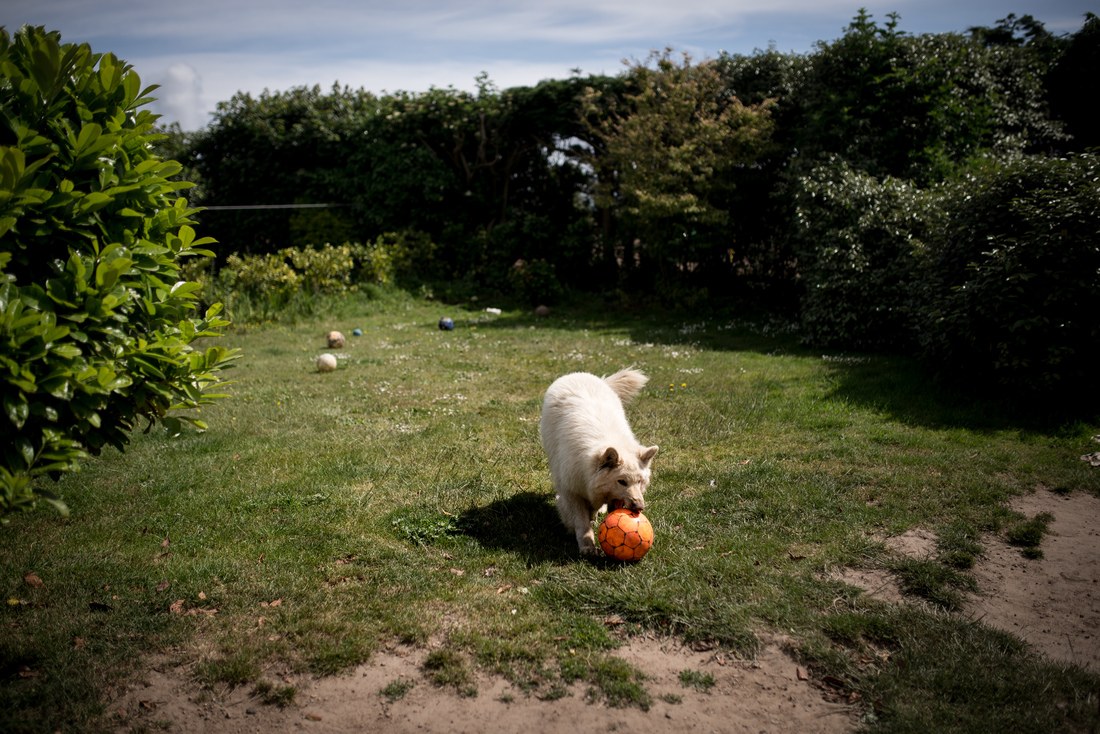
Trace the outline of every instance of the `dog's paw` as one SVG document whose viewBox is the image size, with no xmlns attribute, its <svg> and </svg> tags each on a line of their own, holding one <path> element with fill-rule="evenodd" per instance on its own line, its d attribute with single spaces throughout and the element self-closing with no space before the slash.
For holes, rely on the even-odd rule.
<svg viewBox="0 0 1100 734">
<path fill-rule="evenodd" d="M 593 542 L 589 541 L 590 542 L 582 542 L 579 546 L 580 555 L 587 557 L 599 556 L 600 551 Z"/>
</svg>

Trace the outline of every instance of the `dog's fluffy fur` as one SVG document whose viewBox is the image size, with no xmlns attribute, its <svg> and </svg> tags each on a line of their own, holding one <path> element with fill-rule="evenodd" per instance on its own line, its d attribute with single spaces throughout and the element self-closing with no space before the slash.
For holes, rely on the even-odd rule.
<svg viewBox="0 0 1100 734">
<path fill-rule="evenodd" d="M 644 494 L 650 482 L 651 464 L 659 446 L 644 447 L 637 442 L 627 421 L 623 405 L 640 392 L 649 379 L 644 374 L 634 369 L 624 369 L 603 379 L 589 373 L 573 373 L 561 377 L 551 384 L 544 398 L 540 423 L 541 442 L 548 456 L 558 512 L 564 525 L 575 533 L 580 553 L 587 555 L 596 553 L 593 523 L 598 513 L 607 505 L 620 505 L 639 512 L 645 508 Z"/>
</svg>

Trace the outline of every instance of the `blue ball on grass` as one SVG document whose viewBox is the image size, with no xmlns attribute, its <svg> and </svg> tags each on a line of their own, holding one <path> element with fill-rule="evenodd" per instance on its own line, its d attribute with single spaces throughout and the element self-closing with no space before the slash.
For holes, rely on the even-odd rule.
<svg viewBox="0 0 1100 734">
<path fill-rule="evenodd" d="M 449 331 L 454 329 L 455 325 L 453 319 L 448 317 L 444 317 L 439 320 L 438 324 L 438 328 L 441 330 Z"/>
</svg>

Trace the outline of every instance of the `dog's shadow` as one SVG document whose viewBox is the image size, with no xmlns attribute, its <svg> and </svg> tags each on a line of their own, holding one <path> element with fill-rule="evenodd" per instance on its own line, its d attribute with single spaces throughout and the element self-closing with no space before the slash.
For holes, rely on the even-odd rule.
<svg viewBox="0 0 1100 734">
<path fill-rule="evenodd" d="M 531 492 L 524 492 L 496 501 L 484 506 L 473 507 L 460 514 L 457 523 L 458 531 L 484 547 L 508 551 L 523 557 L 529 565 L 544 563 L 566 563 L 579 561 L 575 539 L 562 525 L 556 513 L 553 496 Z"/>
</svg>

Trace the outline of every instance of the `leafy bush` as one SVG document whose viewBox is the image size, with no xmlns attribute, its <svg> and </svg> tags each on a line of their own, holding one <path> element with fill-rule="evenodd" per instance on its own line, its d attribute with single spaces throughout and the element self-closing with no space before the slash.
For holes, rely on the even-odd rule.
<svg viewBox="0 0 1100 734">
<path fill-rule="evenodd" d="M 414 230 L 403 230 L 398 232 L 388 232 L 381 235 L 372 243 L 366 246 L 358 256 L 360 267 L 358 278 L 359 282 L 376 282 L 383 284 L 393 281 L 411 285 L 418 285 L 425 280 L 441 276 L 436 258 L 437 247 L 428 234 Z"/>
<path fill-rule="evenodd" d="M 287 261 L 283 253 L 269 253 L 258 255 L 230 255 L 211 283 L 211 292 L 207 292 L 207 298 L 213 300 L 224 300 L 234 321 L 266 321 L 285 309 L 298 292 L 300 276 Z"/>
<path fill-rule="evenodd" d="M 944 373 L 961 376 L 975 384 L 991 383 L 1013 394 L 1047 398 L 1059 393 L 1077 402 L 1095 402 L 1096 346 L 1100 339 L 1100 164 L 1095 154 L 1066 159 L 1023 157 L 1004 163 L 983 163 L 952 186 L 944 200 L 946 225 L 930 241 L 921 302 L 920 340 L 924 356 Z"/>
<path fill-rule="evenodd" d="M 911 306 L 917 256 L 934 215 L 930 196 L 898 178 L 879 181 L 835 158 L 830 164 L 817 167 L 796 184 L 796 248 L 804 291 L 801 307 L 802 327 L 809 342 L 822 346 L 869 349 L 907 347 L 911 338 Z"/>
<path fill-rule="evenodd" d="M 327 244 L 319 248 L 313 247 L 289 248 L 279 253 L 289 261 L 295 273 L 300 275 L 302 287 L 309 293 L 316 294 L 348 290 L 352 285 L 352 278 L 355 261 L 352 245 L 347 244 L 336 246 Z"/>
<path fill-rule="evenodd" d="M 289 315 L 310 315 L 324 305 L 316 298 L 359 292 L 363 286 L 391 284 L 398 271 L 412 270 L 422 251 L 430 258 L 431 241 L 415 235 L 386 234 L 369 244 L 347 243 L 337 246 L 332 245 L 283 248 L 275 253 L 230 255 L 215 276 L 202 269 L 194 271 L 193 276 L 202 282 L 205 300 L 224 300 L 236 321 L 266 321 Z"/>
<path fill-rule="evenodd" d="M 187 258 L 211 256 L 190 225 L 192 211 L 176 193 L 190 185 L 171 180 L 182 168 L 153 154 L 155 114 L 139 108 L 150 100 L 137 74 L 111 54 L 93 54 L 87 45 L 61 44 L 59 34 L 28 26 L 12 36 L 0 29 L 0 255 L 0 380 L 4 414 L 0 421 L 0 515 L 32 506 L 39 496 L 65 508 L 37 479 L 77 468 L 81 459 L 109 445 L 122 450 L 140 417 L 178 432 L 181 419 L 202 428 L 201 420 L 177 410 L 193 410 L 217 396 L 209 391 L 221 381 L 218 373 L 236 354 L 219 345 L 198 351 L 191 345 L 201 337 L 216 336 L 226 324 L 215 305 L 198 318 L 192 317 L 198 285 L 180 279 L 180 264 Z"/>
</svg>

